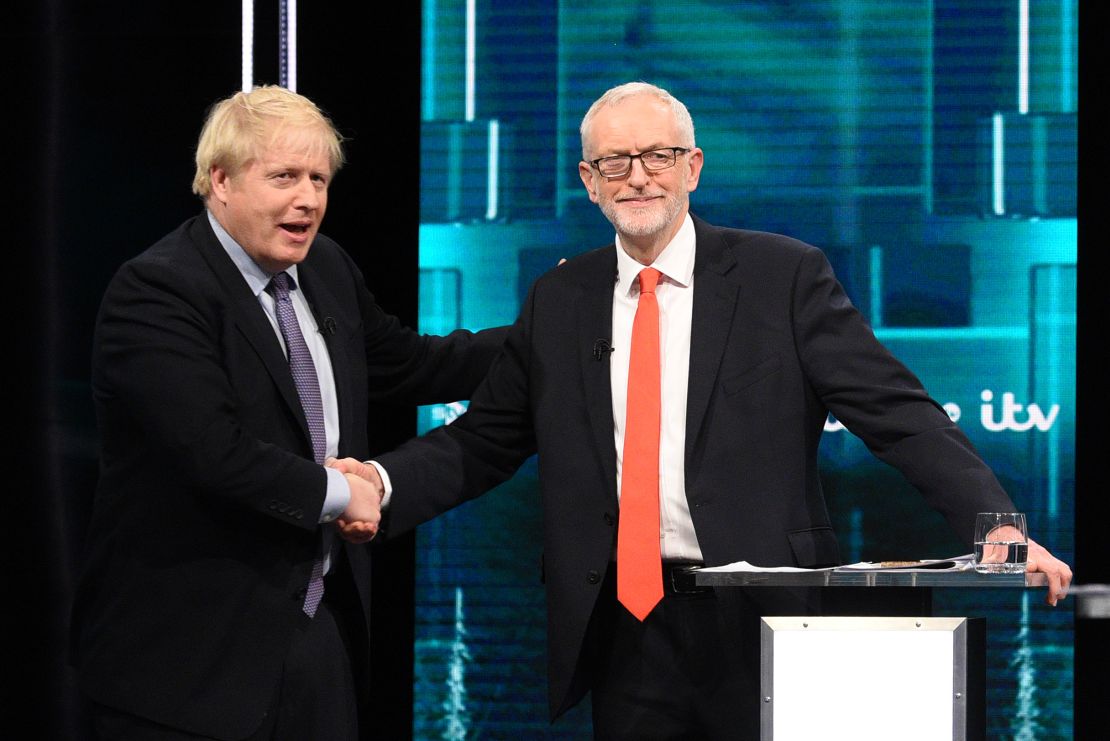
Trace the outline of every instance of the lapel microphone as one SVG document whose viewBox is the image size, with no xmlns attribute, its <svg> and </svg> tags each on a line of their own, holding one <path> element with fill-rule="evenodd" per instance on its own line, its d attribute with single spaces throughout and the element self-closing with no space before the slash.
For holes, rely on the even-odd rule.
<svg viewBox="0 0 1110 741">
<path fill-rule="evenodd" d="M 613 350 L 608 339 L 600 338 L 595 341 L 593 348 L 593 357 L 595 361 L 601 361 L 609 353 L 613 352 Z"/>
<path fill-rule="evenodd" d="M 309 302 L 309 308 L 314 318 L 317 318 L 317 332 L 331 336 L 335 336 L 337 329 L 337 322 L 332 316 L 326 316 L 321 323 L 318 319 L 318 314 L 314 303 Z"/>
</svg>

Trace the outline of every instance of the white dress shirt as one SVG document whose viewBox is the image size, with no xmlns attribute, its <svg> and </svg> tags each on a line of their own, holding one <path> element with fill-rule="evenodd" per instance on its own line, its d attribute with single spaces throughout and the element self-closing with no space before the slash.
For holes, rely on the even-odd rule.
<svg viewBox="0 0 1110 741">
<path fill-rule="evenodd" d="M 663 274 L 656 291 L 660 319 L 661 381 L 660 493 L 661 554 L 664 560 L 703 561 L 693 525 L 685 492 L 684 465 L 685 435 L 693 298 L 693 274 L 695 255 L 695 233 L 692 221 L 688 213 L 679 231 L 651 265 Z M 625 252 L 617 235 L 616 240 L 618 278 L 614 289 L 610 362 L 618 495 L 620 491 L 626 412 L 627 388 L 632 328 L 639 297 L 638 273 L 645 267 Z"/>
</svg>

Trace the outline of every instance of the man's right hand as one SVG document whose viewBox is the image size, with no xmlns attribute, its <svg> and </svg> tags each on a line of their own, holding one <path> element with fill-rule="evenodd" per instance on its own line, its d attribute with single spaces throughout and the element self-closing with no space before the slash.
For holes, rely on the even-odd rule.
<svg viewBox="0 0 1110 741">
<path fill-rule="evenodd" d="M 370 541 L 377 533 L 381 518 L 381 503 L 384 491 L 384 486 L 376 469 L 372 466 L 352 458 L 341 459 L 329 459 L 325 464 L 343 473 L 350 487 L 351 497 L 347 507 L 336 521 L 339 536 L 353 543 L 365 543 Z"/>
</svg>

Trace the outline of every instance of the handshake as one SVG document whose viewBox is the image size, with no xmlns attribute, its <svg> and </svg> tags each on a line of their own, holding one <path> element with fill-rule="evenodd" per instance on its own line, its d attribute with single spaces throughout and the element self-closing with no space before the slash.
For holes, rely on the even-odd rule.
<svg viewBox="0 0 1110 741">
<path fill-rule="evenodd" d="M 340 459 L 330 458 L 325 461 L 325 466 L 335 469 L 344 474 L 350 488 L 351 497 L 347 507 L 336 521 L 337 530 L 340 537 L 352 543 L 360 544 L 369 542 L 377 534 L 381 518 L 381 505 L 384 494 L 384 485 L 377 470 L 373 465 L 350 458 Z"/>
</svg>

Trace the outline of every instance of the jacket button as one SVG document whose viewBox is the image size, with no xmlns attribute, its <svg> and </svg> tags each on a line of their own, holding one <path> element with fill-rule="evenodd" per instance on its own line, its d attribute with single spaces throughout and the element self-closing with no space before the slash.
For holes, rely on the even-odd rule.
<svg viewBox="0 0 1110 741">
<path fill-rule="evenodd" d="M 599 583 L 600 579 L 600 575 L 598 571 L 594 570 L 590 570 L 587 575 L 587 580 L 589 584 L 595 584 Z"/>
<path fill-rule="evenodd" d="M 610 513 L 606 512 L 603 517 L 604 521 L 606 525 L 611 526 L 614 524 L 614 518 Z"/>
<path fill-rule="evenodd" d="M 302 588 L 296 592 L 292 595 L 292 599 L 295 601 L 303 602 L 307 594 L 307 588 Z"/>
</svg>

